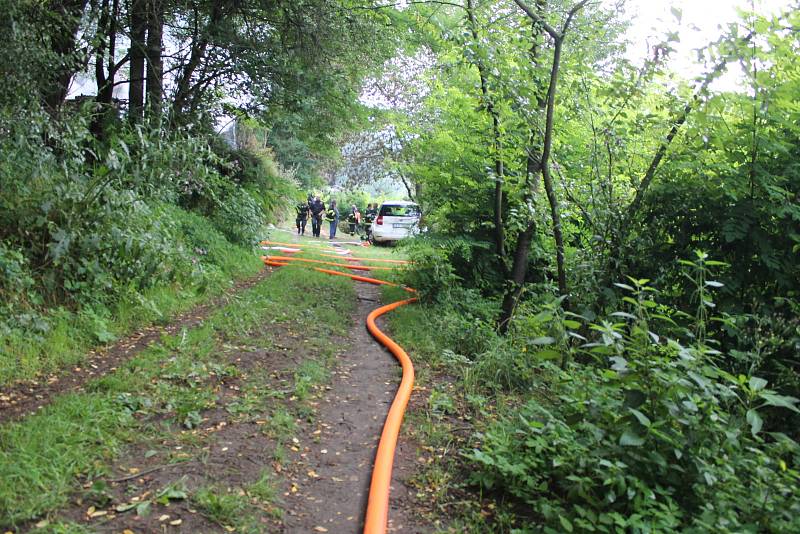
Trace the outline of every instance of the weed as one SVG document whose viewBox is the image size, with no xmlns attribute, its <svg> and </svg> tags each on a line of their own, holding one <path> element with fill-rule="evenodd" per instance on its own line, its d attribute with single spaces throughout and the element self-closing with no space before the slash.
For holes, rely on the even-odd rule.
<svg viewBox="0 0 800 534">
<path fill-rule="evenodd" d="M 276 440 L 280 443 L 285 442 L 296 430 L 296 426 L 295 417 L 284 408 L 280 407 L 274 409 L 267 421 L 262 430 L 266 435 Z"/>
<path fill-rule="evenodd" d="M 278 490 L 275 484 L 275 482 L 269 471 L 264 470 L 258 480 L 247 487 L 247 493 L 252 497 L 265 504 L 270 504 L 274 502 L 278 494 Z"/>
<path fill-rule="evenodd" d="M 215 487 L 205 487 L 196 491 L 191 500 L 196 504 L 200 512 L 210 520 L 224 527 L 235 527 L 240 525 L 242 521 L 242 517 L 248 505 L 247 501 L 242 492 L 242 495 L 230 491 Z"/>
<path fill-rule="evenodd" d="M 271 456 L 273 461 L 277 463 L 282 465 L 287 463 L 288 459 L 288 453 L 284 445 L 279 441 L 275 446 L 272 452 Z"/>
<path fill-rule="evenodd" d="M 298 368 L 294 375 L 295 381 L 295 395 L 300 402 L 306 401 L 310 395 L 311 389 L 325 381 L 328 376 L 326 369 L 316 360 L 305 360 Z"/>
</svg>

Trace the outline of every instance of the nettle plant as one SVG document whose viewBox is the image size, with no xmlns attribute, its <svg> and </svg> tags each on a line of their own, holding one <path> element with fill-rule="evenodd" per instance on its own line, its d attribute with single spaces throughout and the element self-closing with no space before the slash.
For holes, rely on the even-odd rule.
<svg viewBox="0 0 800 534">
<path fill-rule="evenodd" d="M 499 488 L 530 506 L 534 524 L 544 524 L 547 532 L 649 532 L 682 529 L 695 532 L 791 532 L 800 530 L 800 499 L 795 491 L 800 478 L 800 447 L 786 435 L 764 429 L 762 410 L 778 408 L 797 412 L 798 399 L 777 394 L 762 377 L 729 374 L 717 364 L 723 356 L 708 335 L 707 323 L 713 319 L 712 290 L 720 285 L 708 279 L 708 269 L 715 265 L 700 252 L 694 260 L 685 263 L 695 286 L 696 309 L 688 327 L 679 327 L 674 319 L 688 316 L 666 309 L 655 301 L 656 291 L 643 279 L 620 285 L 626 307 L 589 326 L 595 338 L 582 346 L 576 362 L 588 357 L 597 364 L 569 363 L 564 369 L 544 360 L 535 376 L 548 383 L 551 402 L 531 399 L 520 411 L 490 426 L 479 438 L 481 445 L 466 456 L 478 465 L 473 481 L 487 488 Z"/>
</svg>

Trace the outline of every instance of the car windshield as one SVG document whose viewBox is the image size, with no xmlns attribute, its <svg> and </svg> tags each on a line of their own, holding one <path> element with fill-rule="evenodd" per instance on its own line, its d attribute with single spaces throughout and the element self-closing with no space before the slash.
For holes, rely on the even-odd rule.
<svg viewBox="0 0 800 534">
<path fill-rule="evenodd" d="M 383 216 L 412 217 L 418 217 L 420 213 L 418 205 L 399 205 L 385 204 L 381 206 L 380 215 Z"/>
</svg>

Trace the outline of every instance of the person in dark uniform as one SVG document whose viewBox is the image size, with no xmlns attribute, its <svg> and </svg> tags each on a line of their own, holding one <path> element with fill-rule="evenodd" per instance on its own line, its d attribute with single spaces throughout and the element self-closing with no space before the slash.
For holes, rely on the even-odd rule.
<svg viewBox="0 0 800 534">
<path fill-rule="evenodd" d="M 371 227 L 372 223 L 377 215 L 377 204 L 369 203 L 365 210 L 363 219 L 365 228 L 365 239 L 370 241 L 372 228 Z"/>
<path fill-rule="evenodd" d="M 307 201 L 298 203 L 296 206 L 296 223 L 297 231 L 298 235 L 304 235 L 306 225 L 310 209 L 311 196 L 309 195 Z"/>
<path fill-rule="evenodd" d="M 349 224 L 349 231 L 351 236 L 356 234 L 357 229 L 361 222 L 361 214 L 356 205 L 353 204 L 348 215 L 347 220 Z"/>
<path fill-rule="evenodd" d="M 328 221 L 330 225 L 329 232 L 329 239 L 334 239 L 339 221 L 340 214 L 335 200 L 332 200 L 328 209 L 326 212 L 326 221 Z"/>
<path fill-rule="evenodd" d="M 369 203 L 365 210 L 364 219 L 365 223 L 371 223 L 375 218 L 377 214 L 377 204 Z"/>
<path fill-rule="evenodd" d="M 325 205 L 317 195 L 312 202 L 310 208 L 312 223 L 312 233 L 314 237 L 320 237 L 321 225 L 322 220 L 325 210 Z"/>
</svg>

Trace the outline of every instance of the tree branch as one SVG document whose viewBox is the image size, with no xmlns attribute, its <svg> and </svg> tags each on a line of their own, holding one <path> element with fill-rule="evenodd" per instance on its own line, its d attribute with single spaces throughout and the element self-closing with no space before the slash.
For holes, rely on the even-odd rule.
<svg viewBox="0 0 800 534">
<path fill-rule="evenodd" d="M 562 34 L 546 22 L 542 16 L 524 2 L 520 0 L 514 0 L 517 5 L 533 20 L 541 25 L 544 30 L 555 40 L 559 40 L 562 38 Z M 584 0 L 581 4 L 585 4 L 589 0 Z"/>
</svg>

